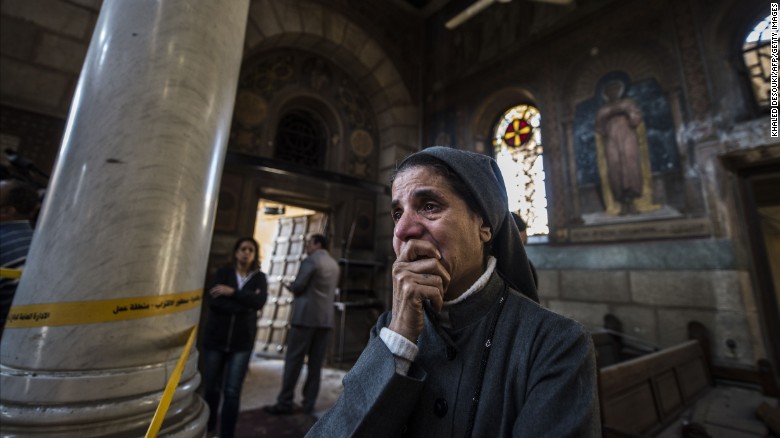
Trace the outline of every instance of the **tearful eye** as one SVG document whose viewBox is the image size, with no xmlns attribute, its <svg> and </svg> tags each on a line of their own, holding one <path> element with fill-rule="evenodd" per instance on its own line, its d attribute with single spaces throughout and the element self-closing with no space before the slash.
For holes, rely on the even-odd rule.
<svg viewBox="0 0 780 438">
<path fill-rule="evenodd" d="M 427 203 L 422 206 L 422 207 L 421 211 L 425 213 L 430 213 L 434 212 L 438 210 L 438 205 L 434 203 Z"/>
</svg>

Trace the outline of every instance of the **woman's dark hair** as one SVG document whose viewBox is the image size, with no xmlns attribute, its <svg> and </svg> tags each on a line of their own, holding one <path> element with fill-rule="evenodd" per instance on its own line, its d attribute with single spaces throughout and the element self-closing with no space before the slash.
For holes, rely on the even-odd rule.
<svg viewBox="0 0 780 438">
<path fill-rule="evenodd" d="M 408 158 L 400 164 L 393 173 L 390 180 L 391 187 L 398 174 L 407 169 L 415 167 L 426 167 L 431 169 L 437 174 L 445 178 L 452 188 L 454 192 L 458 194 L 472 212 L 483 218 L 486 223 L 490 223 L 486 218 L 473 195 L 460 177 L 450 169 L 444 161 L 429 155 L 421 154 L 417 154 Z"/>
<path fill-rule="evenodd" d="M 239 238 L 235 244 L 231 253 L 231 264 L 236 267 L 237 260 L 235 255 L 242 243 L 246 242 L 250 242 L 254 246 L 255 250 L 255 256 L 251 263 L 249 268 L 250 272 L 252 271 L 259 270 L 259 246 L 257 242 L 254 238 L 250 237 L 243 237 Z"/>
<path fill-rule="evenodd" d="M 515 212 L 511 212 L 511 214 L 518 228 L 521 233 L 527 229 L 527 225 L 525 221 Z"/>
</svg>

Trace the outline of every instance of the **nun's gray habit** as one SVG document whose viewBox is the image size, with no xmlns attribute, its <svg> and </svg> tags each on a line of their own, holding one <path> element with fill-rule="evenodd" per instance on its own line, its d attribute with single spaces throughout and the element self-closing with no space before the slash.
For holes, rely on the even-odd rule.
<svg viewBox="0 0 780 438">
<path fill-rule="evenodd" d="M 394 357 L 378 333 L 390 323 L 391 312 L 384 313 L 372 330 L 369 342 L 355 365 L 344 378 L 344 391 L 336 404 L 316 423 L 307 436 L 318 437 L 508 437 L 600 437 L 599 407 L 594 352 L 588 331 L 578 323 L 540 307 L 537 303 L 536 291 L 516 226 L 509 215 L 502 177 L 494 161 L 487 156 L 435 146 L 417 153 L 432 156 L 443 162 L 465 182 L 493 229 L 492 254 L 495 258 L 477 283 L 485 286 L 455 304 L 445 305 L 440 315 L 426 315 L 425 327 L 417 343 L 419 351 L 406 375 L 397 372 Z M 447 323 L 445 328 L 434 321 L 441 316 Z"/>
</svg>

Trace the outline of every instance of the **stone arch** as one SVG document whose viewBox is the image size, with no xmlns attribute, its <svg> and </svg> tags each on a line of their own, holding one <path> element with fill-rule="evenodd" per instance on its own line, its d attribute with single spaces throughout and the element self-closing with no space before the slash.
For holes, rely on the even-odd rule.
<svg viewBox="0 0 780 438">
<path fill-rule="evenodd" d="M 369 102 L 375 116 L 379 135 L 379 164 L 378 181 L 384 182 L 383 178 L 391 171 L 396 161 L 409 153 L 418 149 L 419 110 L 400 74 L 380 45 L 359 27 L 338 12 L 321 4 L 305 1 L 291 2 L 278 2 L 270 0 L 252 0 L 250 8 L 244 55 L 246 60 L 258 53 L 273 48 L 296 48 L 326 55 L 354 78 Z"/>
<path fill-rule="evenodd" d="M 508 87 L 496 91 L 484 98 L 477 106 L 471 123 L 474 147 L 477 152 L 486 153 L 492 156 L 493 154 L 491 143 L 492 130 L 501 114 L 511 107 L 521 104 L 528 104 L 538 107 L 538 103 L 533 93 L 524 88 L 518 87 Z M 544 120 L 544 114 L 542 114 L 542 120 Z"/>
<path fill-rule="evenodd" d="M 334 108 L 318 96 L 299 93 L 282 98 L 277 108 L 271 108 L 269 119 L 269 129 L 265 131 L 269 141 L 277 136 L 277 129 L 282 118 L 293 111 L 305 111 L 313 114 L 325 127 L 328 140 L 324 168 L 330 170 L 338 170 L 344 168 L 345 155 L 340 143 L 337 138 L 343 137 L 343 126 Z"/>
<path fill-rule="evenodd" d="M 261 51 L 244 60 L 239 85 L 230 145 L 230 149 L 265 157 L 272 157 L 278 124 L 286 112 L 299 111 L 310 114 L 324 125 L 327 142 L 327 157 L 321 169 L 349 174 L 350 153 L 342 148 L 346 133 L 357 128 L 356 123 L 348 124 L 341 118 L 351 115 L 368 138 L 369 149 L 360 158 L 361 162 L 375 161 L 378 155 L 376 145 L 379 136 L 367 96 L 355 94 L 357 85 L 345 72 L 322 56 L 297 49 Z M 351 112 L 345 112 L 345 102 L 333 97 L 337 94 L 351 97 Z M 375 164 L 371 166 L 368 174 L 375 174 Z"/>
<path fill-rule="evenodd" d="M 769 3 L 757 3 L 745 8 L 744 4 L 736 2 L 731 8 L 725 9 L 717 16 L 712 18 L 713 26 L 703 26 L 702 39 L 705 46 L 721 50 L 725 55 L 713 61 L 720 67 L 717 75 L 714 79 L 715 88 L 725 97 L 718 102 L 720 113 L 730 113 L 734 119 L 749 119 L 762 116 L 764 114 L 757 105 L 749 74 L 745 65 L 743 54 L 743 47 L 745 39 L 756 24 L 771 12 Z"/>
<path fill-rule="evenodd" d="M 770 7 L 769 3 L 757 3 L 746 8 L 742 2 L 737 2 L 729 9 L 724 9 L 721 14 L 714 18 L 715 26 L 708 26 L 703 29 L 703 40 L 706 42 L 713 42 L 719 47 L 725 47 L 728 53 L 741 52 L 745 38 L 755 25 L 762 19 L 770 14 Z"/>
</svg>

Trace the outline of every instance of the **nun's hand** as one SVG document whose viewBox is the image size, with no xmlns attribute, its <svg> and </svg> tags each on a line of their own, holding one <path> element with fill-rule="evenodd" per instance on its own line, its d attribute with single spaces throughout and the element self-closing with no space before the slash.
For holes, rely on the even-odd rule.
<svg viewBox="0 0 780 438">
<path fill-rule="evenodd" d="M 421 240 L 411 239 L 402 244 L 400 253 L 393 265 L 393 297 L 392 320 L 388 328 L 415 343 L 424 328 L 423 307 L 423 301 L 429 300 L 434 310 L 440 311 L 443 304 L 443 297 L 450 280 L 450 275 L 440 261 L 441 257 L 439 252 L 431 242 Z"/>
</svg>

